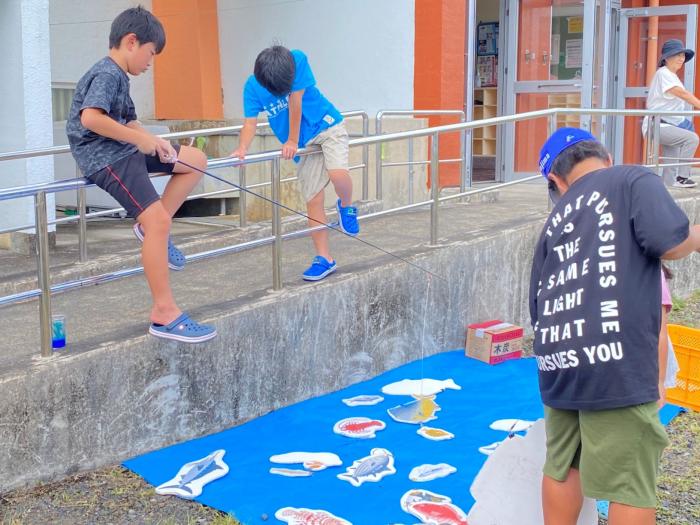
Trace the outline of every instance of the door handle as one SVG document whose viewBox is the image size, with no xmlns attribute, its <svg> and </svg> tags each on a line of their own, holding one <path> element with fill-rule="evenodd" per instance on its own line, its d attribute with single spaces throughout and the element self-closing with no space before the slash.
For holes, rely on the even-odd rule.
<svg viewBox="0 0 700 525">
<path fill-rule="evenodd" d="M 581 88 L 583 84 L 577 83 L 559 83 L 555 84 L 538 84 L 537 87 L 539 89 L 543 88 L 560 87 L 568 87 Z"/>
<path fill-rule="evenodd" d="M 535 52 L 532 52 L 526 49 L 524 53 L 524 62 L 527 64 L 536 59 L 536 55 Z"/>
</svg>

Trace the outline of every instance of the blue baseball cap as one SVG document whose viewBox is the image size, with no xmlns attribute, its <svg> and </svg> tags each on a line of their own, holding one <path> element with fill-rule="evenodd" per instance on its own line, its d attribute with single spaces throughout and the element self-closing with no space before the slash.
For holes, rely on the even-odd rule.
<svg viewBox="0 0 700 525">
<path fill-rule="evenodd" d="M 541 174 L 547 179 L 555 160 L 563 151 L 579 142 L 591 140 L 598 141 L 595 137 L 588 132 L 578 128 L 565 127 L 557 130 L 549 137 L 542 147 L 540 153 L 539 166 Z"/>
</svg>

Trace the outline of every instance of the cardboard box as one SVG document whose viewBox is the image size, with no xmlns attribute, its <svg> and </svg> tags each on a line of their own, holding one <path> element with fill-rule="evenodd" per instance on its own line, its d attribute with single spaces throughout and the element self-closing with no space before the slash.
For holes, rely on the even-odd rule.
<svg viewBox="0 0 700 525">
<path fill-rule="evenodd" d="M 465 351 L 466 355 L 480 360 L 490 364 L 496 364 L 507 360 L 520 358 L 522 354 L 522 345 L 523 329 L 510 323 L 505 323 L 499 320 L 491 320 L 485 322 L 468 325 Z"/>
</svg>

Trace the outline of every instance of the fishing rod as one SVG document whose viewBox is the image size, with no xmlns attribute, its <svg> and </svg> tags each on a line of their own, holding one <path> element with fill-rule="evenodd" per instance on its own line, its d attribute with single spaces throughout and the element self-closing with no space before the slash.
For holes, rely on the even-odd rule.
<svg viewBox="0 0 700 525">
<path fill-rule="evenodd" d="M 444 278 L 436 274 L 425 268 L 387 250 L 373 243 L 347 233 L 340 228 L 313 218 L 301 212 L 265 196 L 238 185 L 214 174 L 206 170 L 201 169 L 179 159 L 175 159 L 175 161 L 192 170 L 196 171 L 251 195 L 259 198 L 285 210 L 305 218 L 329 229 L 343 234 L 348 237 L 364 244 L 394 258 L 446 283 L 449 282 Z"/>
</svg>

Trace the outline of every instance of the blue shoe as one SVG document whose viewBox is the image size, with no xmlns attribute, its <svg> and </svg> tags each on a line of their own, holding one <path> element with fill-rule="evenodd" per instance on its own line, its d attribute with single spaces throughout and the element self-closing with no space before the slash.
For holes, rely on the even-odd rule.
<svg viewBox="0 0 700 525">
<path fill-rule="evenodd" d="M 342 208 L 340 199 L 338 199 L 336 205 L 338 213 L 338 221 L 340 229 L 347 234 L 353 236 L 359 234 L 360 229 L 358 220 L 357 219 L 357 208 L 353 206 L 343 207 Z"/>
<path fill-rule="evenodd" d="M 149 328 L 149 333 L 156 337 L 190 343 L 200 343 L 214 338 L 217 334 L 216 329 L 212 326 L 200 324 L 192 320 L 187 313 L 182 313 L 180 316 L 167 325 L 160 325 L 152 323 Z"/>
<path fill-rule="evenodd" d="M 302 275 L 303 279 L 307 281 L 317 281 L 321 280 L 333 272 L 337 269 L 337 265 L 336 261 L 330 262 L 321 256 L 316 256 L 313 260 L 311 265 Z"/>
<path fill-rule="evenodd" d="M 183 253 L 177 248 L 174 245 L 169 236 L 168 241 L 168 265 L 170 269 L 177 271 L 183 270 L 186 262 L 186 259 Z M 135 223 L 133 229 L 135 235 L 142 243 L 144 239 L 143 231 L 139 223 Z"/>
</svg>

